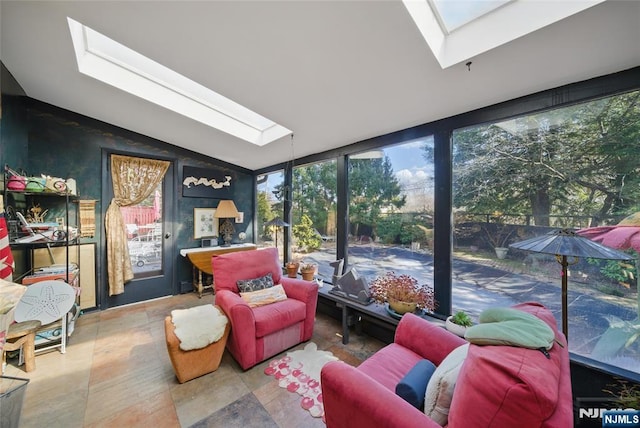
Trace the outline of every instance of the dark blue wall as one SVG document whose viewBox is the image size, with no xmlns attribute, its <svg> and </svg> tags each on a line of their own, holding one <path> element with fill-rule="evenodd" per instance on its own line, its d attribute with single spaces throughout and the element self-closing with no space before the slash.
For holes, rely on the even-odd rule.
<svg viewBox="0 0 640 428">
<path fill-rule="evenodd" d="M 110 201 L 102 200 L 104 183 L 110 178 L 102 167 L 104 154 L 114 152 L 135 156 L 152 157 L 173 161 L 175 179 L 173 184 L 175 197 L 173 233 L 175 245 L 173 260 L 175 264 L 174 292 L 179 292 L 179 284 L 183 281 L 191 281 L 191 265 L 179 255 L 179 249 L 198 246 L 200 242 L 193 239 L 193 208 L 216 208 L 219 199 L 182 197 L 182 172 L 184 166 L 207 169 L 218 175 L 232 175 L 232 197 L 239 211 L 245 212 L 244 223 L 236 225 L 236 234 L 243 230 L 247 235 L 246 242 L 253 242 L 254 183 L 252 171 L 183 149 L 155 139 L 136 133 L 23 96 L 8 95 L 3 88 L 0 160 L 14 168 L 24 169 L 31 175 L 45 174 L 58 177 L 76 179 L 79 199 L 98 199 L 96 207 L 96 237 L 84 238 L 82 242 L 97 242 L 97 286 L 107 288 L 102 280 L 103 272 L 102 250 L 104 245 L 103 217 Z"/>
<path fill-rule="evenodd" d="M 0 61 L 0 64 L 0 139 L 0 167 L 4 169 L 5 164 L 12 166 L 17 166 L 26 163 L 27 155 L 28 136 L 27 131 L 27 116 L 26 103 L 27 99 L 23 90 L 17 82 Z"/>
</svg>

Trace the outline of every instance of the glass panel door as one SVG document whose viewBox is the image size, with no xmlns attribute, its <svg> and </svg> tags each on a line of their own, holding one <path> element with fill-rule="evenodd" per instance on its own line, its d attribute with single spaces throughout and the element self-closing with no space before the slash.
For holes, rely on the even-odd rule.
<svg viewBox="0 0 640 428">
<path fill-rule="evenodd" d="M 135 278 L 125 284 L 124 293 L 108 297 L 108 289 L 104 294 L 106 301 L 106 307 L 111 307 L 134 303 L 171 295 L 178 291 L 174 284 L 174 273 L 172 259 L 175 253 L 175 248 L 172 235 L 173 212 L 170 208 L 174 205 L 174 194 L 172 185 L 174 178 L 174 167 L 171 163 L 162 182 L 147 198 L 137 205 L 121 208 L 127 234 L 128 248 Z M 103 200 L 110 201 L 113 197 L 112 181 L 109 173 L 106 184 L 103 188 Z M 103 165 L 108 171 L 110 162 L 110 154 L 104 154 Z M 107 284 L 106 271 L 103 275 L 103 284 Z"/>
<path fill-rule="evenodd" d="M 129 253 L 134 273 L 137 278 L 156 274 L 162 271 L 163 237 L 162 198 L 162 187 L 160 184 L 152 194 L 139 204 L 120 208 L 126 227 Z"/>
</svg>

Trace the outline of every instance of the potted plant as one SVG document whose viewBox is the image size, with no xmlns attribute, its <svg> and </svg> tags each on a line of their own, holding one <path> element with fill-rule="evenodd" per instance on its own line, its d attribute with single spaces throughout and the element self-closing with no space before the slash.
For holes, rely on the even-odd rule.
<svg viewBox="0 0 640 428">
<path fill-rule="evenodd" d="M 290 278 L 296 278 L 299 269 L 300 263 L 295 261 L 288 261 L 286 265 L 287 276 Z"/>
<path fill-rule="evenodd" d="M 614 398 L 613 401 L 619 408 L 626 409 L 636 409 L 640 408 L 640 387 L 634 383 L 625 379 L 614 377 L 615 383 L 607 385 L 607 389 L 603 389 L 603 391 L 609 394 Z"/>
<path fill-rule="evenodd" d="M 427 285 L 419 285 L 417 279 L 405 274 L 398 275 L 391 271 L 374 279 L 369 285 L 369 290 L 371 298 L 378 303 L 387 303 L 390 309 L 396 313 L 401 315 L 408 312 L 414 312 L 417 308 L 432 312 L 435 308 L 435 302 L 433 289 Z"/>
<path fill-rule="evenodd" d="M 464 337 L 467 328 L 473 325 L 473 322 L 470 316 L 464 311 L 457 311 L 455 314 L 448 317 L 445 324 L 447 330 L 461 337 Z"/>
<path fill-rule="evenodd" d="M 493 247 L 498 259 L 505 259 L 508 251 L 506 245 L 509 237 L 513 234 L 514 230 L 505 225 L 503 222 L 501 213 L 494 213 L 493 217 L 496 221 L 494 230 L 487 227 L 483 227 L 490 245 Z"/>
<path fill-rule="evenodd" d="M 304 262 L 300 264 L 300 272 L 302 276 L 302 279 L 305 280 L 309 281 L 313 280 L 316 270 L 316 264 L 312 263 Z"/>
</svg>

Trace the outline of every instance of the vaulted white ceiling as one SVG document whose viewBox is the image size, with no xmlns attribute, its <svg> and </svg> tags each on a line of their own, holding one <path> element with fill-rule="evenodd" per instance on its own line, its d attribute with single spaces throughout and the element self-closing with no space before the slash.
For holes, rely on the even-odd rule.
<svg viewBox="0 0 640 428">
<path fill-rule="evenodd" d="M 250 169 L 256 169 L 286 161 L 292 157 L 291 141 L 288 136 L 259 147 L 79 73 L 67 20 L 71 18 L 161 64 L 278 123 L 294 132 L 293 157 L 305 156 L 546 89 L 626 69 L 640 65 L 640 1 L 607 0 L 516 39 L 442 68 L 401 1 L 195 1 L 0 1 L 0 58 L 30 97 Z M 473 61 L 469 71 L 464 63 Z"/>
</svg>

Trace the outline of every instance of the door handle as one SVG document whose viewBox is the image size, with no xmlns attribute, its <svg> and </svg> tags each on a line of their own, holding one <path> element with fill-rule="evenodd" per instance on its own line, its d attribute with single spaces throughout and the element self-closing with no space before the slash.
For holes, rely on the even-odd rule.
<svg viewBox="0 0 640 428">
<path fill-rule="evenodd" d="M 166 233 L 164 236 L 165 239 L 169 239 L 171 237 L 171 233 Z"/>
</svg>

